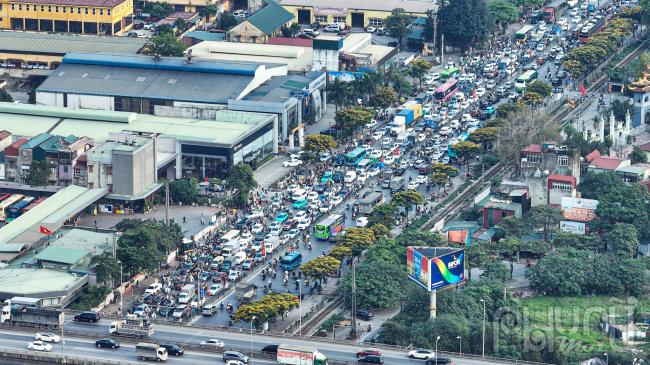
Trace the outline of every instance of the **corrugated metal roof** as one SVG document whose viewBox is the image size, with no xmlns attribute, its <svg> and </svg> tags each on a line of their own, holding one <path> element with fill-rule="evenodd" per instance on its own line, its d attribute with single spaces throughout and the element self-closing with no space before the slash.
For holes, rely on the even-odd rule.
<svg viewBox="0 0 650 365">
<path fill-rule="evenodd" d="M 107 7 L 114 7 L 126 1 L 127 0 L 13 0 L 13 2 L 19 3 L 40 4 L 63 5 L 84 6 Z"/>
<path fill-rule="evenodd" d="M 42 133 L 30 139 L 20 147 L 20 150 L 29 149 L 33 148 L 47 141 L 48 140 L 53 137 L 51 134 L 47 133 Z"/>
<path fill-rule="evenodd" d="M 245 20 L 269 36 L 283 25 L 287 23 L 294 18 L 293 14 L 288 11 L 278 4 L 273 1 L 269 1 L 267 6 L 261 9 Z"/>
<path fill-rule="evenodd" d="M 16 268 L 8 268 L 0 269 L 0 292 L 5 293 L 12 293 L 13 295 L 24 296 L 36 295 L 43 293 L 66 290 L 82 279 L 70 273 L 64 271 L 48 269 Z"/>
<path fill-rule="evenodd" d="M 35 257 L 38 260 L 60 263 L 71 265 L 77 263 L 90 253 L 89 252 L 81 249 L 67 248 L 65 247 L 51 246 L 46 248 L 42 251 L 38 253 Z"/>
<path fill-rule="evenodd" d="M 192 38 L 204 41 L 223 41 L 225 38 L 225 33 L 217 32 L 216 33 L 203 31 L 194 31 L 190 32 L 186 32 L 183 36 L 183 38 Z"/>
<path fill-rule="evenodd" d="M 400 8 L 404 9 L 407 13 L 415 13 L 424 14 L 429 10 L 436 10 L 438 6 L 433 1 L 419 0 L 357 0 L 353 1 L 347 0 L 279 0 L 280 4 L 286 6 L 309 6 L 317 8 L 326 13 L 328 10 L 335 9 L 346 9 L 365 10 L 373 10 L 387 12 L 391 12 L 393 9 Z"/>
<path fill-rule="evenodd" d="M 25 53 L 30 53 L 34 52 L 58 55 L 63 55 L 67 53 L 74 52 L 96 53 L 109 52 L 120 54 L 136 54 L 143 48 L 146 43 L 146 39 L 126 37 L 93 36 L 64 34 L 58 34 L 38 33 L 11 31 L 0 31 L 0 50 L 9 52 L 13 51 Z"/>
</svg>

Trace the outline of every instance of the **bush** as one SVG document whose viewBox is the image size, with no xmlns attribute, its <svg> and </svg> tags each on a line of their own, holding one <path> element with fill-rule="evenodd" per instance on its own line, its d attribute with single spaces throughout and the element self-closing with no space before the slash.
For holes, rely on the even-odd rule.
<svg viewBox="0 0 650 365">
<path fill-rule="evenodd" d="M 86 287 L 83 291 L 79 298 L 78 298 L 70 305 L 70 309 L 80 311 L 85 311 L 90 310 L 96 307 L 103 302 L 110 291 L 109 287 L 101 286 L 96 286 L 94 287 Z"/>
</svg>

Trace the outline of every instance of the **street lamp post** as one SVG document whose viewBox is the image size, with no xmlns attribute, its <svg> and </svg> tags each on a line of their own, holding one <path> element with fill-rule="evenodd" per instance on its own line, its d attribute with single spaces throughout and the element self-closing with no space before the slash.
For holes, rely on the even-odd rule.
<svg viewBox="0 0 650 365">
<path fill-rule="evenodd" d="M 481 299 L 480 302 L 483 303 L 483 314 L 482 333 L 482 357 L 485 357 L 485 340 L 486 320 L 486 301 L 483 299 Z"/>
<path fill-rule="evenodd" d="M 459 357 L 462 357 L 462 337 L 460 336 L 455 337 L 459 340 Z"/>
<path fill-rule="evenodd" d="M 253 360 L 253 325 L 255 318 L 256 320 L 256 315 L 251 318 L 250 325 L 250 361 L 252 364 Z"/>
<path fill-rule="evenodd" d="M 298 280 L 299 292 L 299 335 L 302 336 L 302 284 L 301 280 Z"/>
<path fill-rule="evenodd" d="M 120 272 L 119 283 L 119 287 L 122 288 L 123 272 L 123 265 L 121 261 L 117 261 L 120 266 Z M 121 316 L 123 309 L 123 292 L 121 289 L 120 294 L 120 300 L 119 313 Z"/>
<path fill-rule="evenodd" d="M 438 347 L 438 341 L 440 340 L 441 336 L 438 335 L 436 338 L 435 345 L 435 365 L 438 365 L 438 353 L 437 355 Z"/>
</svg>

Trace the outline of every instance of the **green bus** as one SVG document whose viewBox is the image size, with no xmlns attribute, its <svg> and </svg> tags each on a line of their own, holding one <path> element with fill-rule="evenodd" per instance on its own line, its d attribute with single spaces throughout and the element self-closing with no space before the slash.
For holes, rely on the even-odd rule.
<svg viewBox="0 0 650 365">
<path fill-rule="evenodd" d="M 528 70 L 521 75 L 515 79 L 515 83 L 514 86 L 516 91 L 519 92 L 523 92 L 529 84 L 536 80 L 538 76 L 537 71 L 533 70 Z"/>
<path fill-rule="evenodd" d="M 460 69 L 457 67 L 451 67 L 441 72 L 441 79 L 443 80 L 447 80 L 452 77 L 457 78 L 460 74 Z"/>
<path fill-rule="evenodd" d="M 322 240 L 328 240 L 333 233 L 338 233 L 344 229 L 344 225 L 345 219 L 344 215 L 338 214 L 332 214 L 322 221 L 314 226 L 314 235 L 317 239 Z"/>
</svg>

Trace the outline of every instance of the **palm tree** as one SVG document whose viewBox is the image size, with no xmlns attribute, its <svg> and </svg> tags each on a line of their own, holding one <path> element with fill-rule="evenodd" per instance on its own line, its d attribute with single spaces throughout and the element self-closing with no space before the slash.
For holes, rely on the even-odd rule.
<svg viewBox="0 0 650 365">
<path fill-rule="evenodd" d="M 348 105 L 351 94 L 351 88 L 349 83 L 340 80 L 337 78 L 332 81 L 327 83 L 327 93 L 328 97 L 335 105 L 336 110 L 338 111 L 338 108 L 343 106 Z"/>
</svg>

